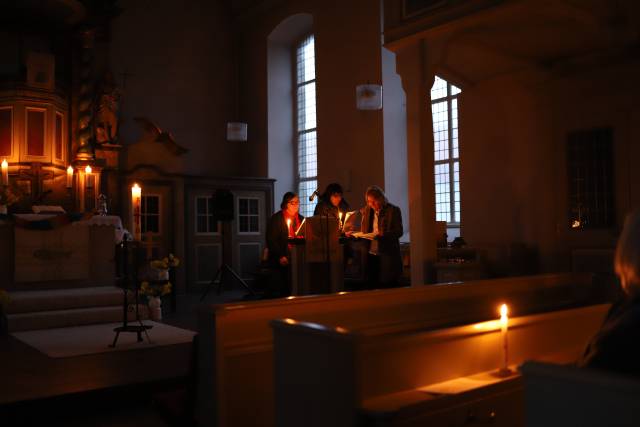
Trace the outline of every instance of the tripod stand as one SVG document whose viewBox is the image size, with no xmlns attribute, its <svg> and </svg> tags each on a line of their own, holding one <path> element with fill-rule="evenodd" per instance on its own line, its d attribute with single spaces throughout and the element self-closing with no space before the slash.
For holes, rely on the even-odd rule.
<svg viewBox="0 0 640 427">
<path fill-rule="evenodd" d="M 203 301 L 212 287 L 215 286 L 218 280 L 216 294 L 220 295 L 223 289 L 225 273 L 230 274 L 248 291 L 251 296 L 255 297 L 256 295 L 249 285 L 225 262 L 225 248 L 226 244 L 224 223 L 222 224 L 221 235 L 222 250 L 221 251 L 222 262 L 214 276 L 207 286 L 200 300 Z"/>
</svg>

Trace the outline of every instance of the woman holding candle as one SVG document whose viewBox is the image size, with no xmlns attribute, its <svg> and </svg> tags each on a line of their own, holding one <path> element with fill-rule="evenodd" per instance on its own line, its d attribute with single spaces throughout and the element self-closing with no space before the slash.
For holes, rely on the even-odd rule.
<svg viewBox="0 0 640 427">
<path fill-rule="evenodd" d="M 349 209 L 349 205 L 343 197 L 343 190 L 340 184 L 336 183 L 331 183 L 326 188 L 323 194 L 319 198 L 318 204 L 315 206 L 314 215 L 319 216 L 327 216 L 335 218 L 341 222 L 342 219 Z M 342 218 L 340 218 L 340 214 L 342 214 Z"/>
<path fill-rule="evenodd" d="M 267 228 L 267 238 L 268 258 L 269 264 L 273 271 L 270 289 L 267 290 L 268 296 L 286 296 L 290 294 L 289 275 L 289 265 L 290 259 L 288 237 L 295 237 L 295 232 L 303 220 L 303 216 L 299 214 L 299 197 L 294 193 L 288 192 L 284 194 L 280 207 L 282 209 L 271 216 Z"/>
<path fill-rule="evenodd" d="M 601 328 L 591 340 L 584 354 L 578 363 L 579 366 L 603 370 L 613 371 L 623 374 L 640 376 L 640 211 L 636 211 L 628 216 L 617 245 L 614 262 L 615 271 L 619 278 L 623 294 L 622 299 L 612 306 Z"/>
</svg>

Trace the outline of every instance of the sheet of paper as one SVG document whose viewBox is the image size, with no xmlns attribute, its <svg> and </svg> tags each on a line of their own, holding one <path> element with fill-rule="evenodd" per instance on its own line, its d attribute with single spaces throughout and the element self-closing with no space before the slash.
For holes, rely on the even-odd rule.
<svg viewBox="0 0 640 427">
<path fill-rule="evenodd" d="M 352 235 L 353 237 L 366 239 L 371 240 L 375 239 L 376 235 L 375 233 L 368 233 L 358 232 L 354 232 Z"/>
<path fill-rule="evenodd" d="M 474 389 L 482 387 L 499 382 L 511 377 L 506 378 L 497 376 L 490 373 L 485 373 L 466 377 L 462 377 L 435 384 L 433 384 L 420 388 L 417 390 L 433 394 L 453 394 L 462 393 Z"/>
</svg>

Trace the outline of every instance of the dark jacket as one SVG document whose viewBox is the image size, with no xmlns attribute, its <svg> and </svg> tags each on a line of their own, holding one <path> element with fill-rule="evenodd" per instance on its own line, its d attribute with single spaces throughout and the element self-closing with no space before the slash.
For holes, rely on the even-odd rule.
<svg viewBox="0 0 640 427">
<path fill-rule="evenodd" d="M 379 236 L 378 237 L 378 254 L 380 258 L 380 282 L 385 283 L 397 281 L 402 274 L 402 262 L 399 242 L 399 238 L 403 235 L 403 231 L 401 211 L 397 206 L 387 203 L 381 209 L 379 214 L 378 223 Z M 374 210 L 368 206 L 361 209 L 362 213 L 361 231 L 367 233 L 373 232 Z"/>
<path fill-rule="evenodd" d="M 338 207 L 333 206 L 330 201 L 320 198 L 314 210 L 314 215 L 319 216 L 329 216 L 334 218 L 339 219 L 339 212 L 342 212 L 343 218 L 347 211 L 349 211 L 349 205 L 343 198 Z"/>
<path fill-rule="evenodd" d="M 591 340 L 584 354 L 577 364 L 584 367 L 610 371 L 628 375 L 640 376 L 640 296 L 628 297 L 613 305 L 600 329 Z"/>
<path fill-rule="evenodd" d="M 267 243 L 269 263 L 274 266 L 279 266 L 279 259 L 284 256 L 289 257 L 288 240 L 288 231 L 286 222 L 284 218 L 284 214 L 281 210 L 272 215 L 267 226 L 267 233 L 266 237 Z M 304 217 L 298 213 L 300 223 Z"/>
</svg>

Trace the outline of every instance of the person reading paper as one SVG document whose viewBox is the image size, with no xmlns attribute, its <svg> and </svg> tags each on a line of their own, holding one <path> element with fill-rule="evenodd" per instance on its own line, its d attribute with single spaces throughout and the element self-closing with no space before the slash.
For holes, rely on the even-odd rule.
<svg viewBox="0 0 640 427">
<path fill-rule="evenodd" d="M 368 253 L 365 268 L 366 281 L 369 289 L 394 287 L 398 286 L 398 282 L 402 272 L 402 264 L 399 240 L 403 233 L 401 210 L 396 206 L 389 203 L 383 190 L 377 186 L 370 186 L 365 193 L 366 206 L 361 209 L 362 219 L 360 232 L 346 232 L 348 236 L 368 239 Z"/>
</svg>

